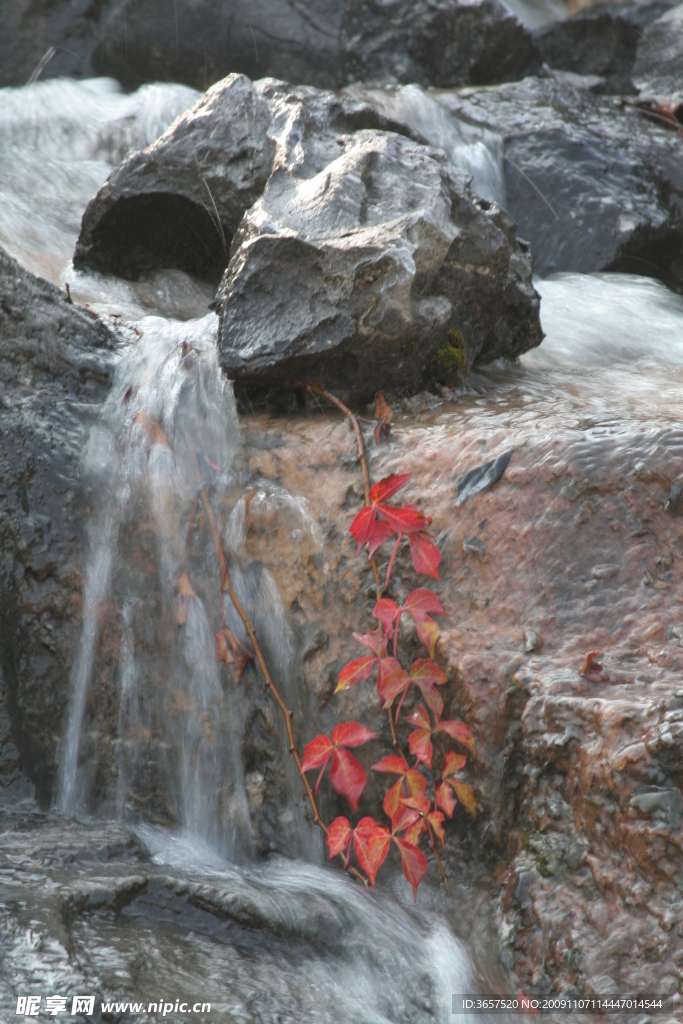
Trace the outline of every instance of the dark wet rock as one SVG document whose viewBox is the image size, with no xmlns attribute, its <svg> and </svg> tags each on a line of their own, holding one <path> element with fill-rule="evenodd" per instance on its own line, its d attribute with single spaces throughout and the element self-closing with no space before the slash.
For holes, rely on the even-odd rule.
<svg viewBox="0 0 683 1024">
<path fill-rule="evenodd" d="M 339 139 L 327 154 L 313 141 L 300 168 L 301 152 L 296 136 L 289 142 L 286 163 L 272 177 L 264 194 L 244 218 L 219 294 L 221 360 L 229 375 L 240 381 L 274 384 L 301 379 L 335 389 L 356 401 L 370 399 L 378 389 L 412 392 L 429 383 L 433 361 L 445 353 L 461 354 L 462 367 L 521 352 L 541 341 L 537 299 L 531 283 L 529 256 L 516 240 L 514 224 L 502 209 L 471 194 L 464 178 L 439 153 L 397 135 L 366 131 Z"/>
<path fill-rule="evenodd" d="M 104 25 L 92 58 L 95 73 L 114 76 L 128 89 L 150 81 L 181 82 L 202 90 L 233 72 L 246 74 L 253 78 L 275 77 L 325 88 L 337 88 L 339 76 L 339 24 L 343 0 L 239 0 L 175 0 L 175 4 L 163 0 L 119 0 Z"/>
<path fill-rule="evenodd" d="M 228 261 L 231 240 L 244 214 L 264 191 L 278 152 L 277 134 L 290 121 L 292 131 L 307 131 L 310 136 L 327 139 L 358 128 L 385 127 L 389 124 L 369 106 L 307 88 L 294 89 L 268 80 L 256 84 L 239 74 L 215 85 L 152 145 L 133 154 L 115 169 L 86 209 L 73 264 L 134 279 L 153 268 L 178 267 L 194 274 L 218 280 Z"/>
<path fill-rule="evenodd" d="M 410 83 L 447 88 L 465 84 L 488 84 L 519 79 L 538 70 L 542 61 L 527 29 L 497 0 L 478 0 L 474 3 L 460 3 L 456 0 L 349 0 L 344 9 L 340 34 L 342 77 L 345 83 L 361 82 L 381 84 L 394 83 Z"/>
<path fill-rule="evenodd" d="M 683 239 L 680 212 L 683 195 L 683 165 L 680 159 L 680 136 L 675 132 L 647 119 L 634 108 L 611 97 L 595 95 L 589 90 L 596 81 L 558 72 L 545 77 L 486 89 L 444 93 L 439 98 L 453 114 L 497 131 L 504 140 L 506 207 L 517 223 L 520 235 L 531 242 L 535 271 L 542 276 L 555 272 L 612 270 L 654 276 L 680 291 L 683 286 L 683 267 L 680 256 Z"/>
<path fill-rule="evenodd" d="M 534 41 L 545 63 L 553 68 L 584 75 L 595 75 L 604 79 L 598 91 L 624 94 L 635 92 L 631 77 L 637 49 L 645 29 L 669 10 L 672 4 L 664 0 L 656 3 L 601 4 L 584 9 L 573 17 L 547 25 L 534 33 Z"/>
<path fill-rule="evenodd" d="M 115 339 L 109 330 L 94 317 L 72 305 L 58 289 L 26 272 L 0 249 L 0 344 L 3 370 L 0 379 L 0 550 L 0 604 L 2 619 L 0 662 L 5 689 L 4 698 L 22 768 L 35 785 L 39 802 L 49 801 L 55 768 L 55 750 L 68 698 L 69 671 L 74 657 L 80 625 L 81 574 L 85 559 L 85 528 L 89 500 L 79 480 L 79 464 L 86 437 L 109 386 Z"/>
<path fill-rule="evenodd" d="M 683 99 L 683 4 L 680 4 L 649 25 L 638 44 L 637 55 L 633 73 L 634 83 L 641 93 L 648 96 Z"/>
<path fill-rule="evenodd" d="M 117 0 L 52 0 L 48 4 L 31 0 L 0 4 L 0 87 L 25 85 L 33 75 L 44 79 L 56 77 L 87 78 L 93 75 L 91 55 L 106 16 Z"/>
<path fill-rule="evenodd" d="M 245 381 L 272 384 L 304 378 L 333 386 L 356 398 L 371 397 L 376 389 L 414 390 L 445 372 L 469 369 L 473 362 L 517 355 L 540 342 L 539 301 L 531 283 L 529 248 L 516 240 L 515 225 L 503 209 L 470 193 L 465 176 L 453 168 L 441 153 L 386 129 L 398 127 L 368 104 L 303 87 L 295 89 L 269 79 L 255 84 L 240 75 L 218 84 L 148 149 L 135 154 L 116 169 L 86 210 L 74 264 L 133 277 L 160 266 L 174 265 L 212 278 L 232 257 L 217 295 L 222 363 L 230 375 Z"/>
<path fill-rule="evenodd" d="M 469 498 L 489 490 L 501 477 L 510 461 L 512 455 L 510 451 L 487 463 L 460 476 L 457 482 L 457 495 L 456 504 L 461 505 Z"/>
</svg>

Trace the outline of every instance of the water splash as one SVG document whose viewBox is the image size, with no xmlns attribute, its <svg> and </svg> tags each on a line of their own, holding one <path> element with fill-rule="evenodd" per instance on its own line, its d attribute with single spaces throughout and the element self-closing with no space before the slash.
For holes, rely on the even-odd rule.
<svg viewBox="0 0 683 1024">
<path fill-rule="evenodd" d="M 472 175 L 472 190 L 481 197 L 505 206 L 505 190 L 503 168 L 503 141 L 496 133 L 464 122 L 448 111 L 438 100 L 439 92 L 426 92 L 418 84 L 382 89 L 368 89 L 356 85 L 344 90 L 355 98 L 371 103 L 379 112 L 416 130 L 432 145 L 443 150 L 455 165 Z"/>
</svg>

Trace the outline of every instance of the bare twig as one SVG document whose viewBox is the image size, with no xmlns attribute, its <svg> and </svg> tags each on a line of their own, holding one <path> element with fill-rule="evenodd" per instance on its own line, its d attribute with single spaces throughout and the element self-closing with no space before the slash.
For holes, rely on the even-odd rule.
<svg viewBox="0 0 683 1024">
<path fill-rule="evenodd" d="M 319 394 L 336 407 L 348 418 L 354 431 L 359 460 L 363 474 L 365 505 L 371 505 L 370 491 L 371 487 L 363 436 L 357 418 L 349 408 L 335 396 L 326 390 L 313 385 L 307 385 L 307 390 L 314 394 Z M 375 581 L 377 600 L 381 600 L 382 592 L 380 578 L 376 560 L 374 554 L 369 556 Z"/>
<path fill-rule="evenodd" d="M 246 630 L 264 679 L 265 685 L 279 707 L 285 721 L 290 753 L 294 759 L 311 806 L 315 823 L 327 836 L 328 828 L 320 814 L 314 794 L 307 777 L 303 770 L 301 758 L 296 743 L 292 726 L 293 713 L 287 706 L 271 677 L 253 627 L 232 584 L 225 555 L 214 515 L 204 486 L 201 486 L 202 480 L 195 447 L 188 436 L 188 445 L 193 459 L 200 488 L 199 495 L 213 540 L 216 557 L 220 567 L 221 583 L 221 594 L 227 592 Z M 370 884 L 364 876 L 351 865 L 347 869 L 352 876 L 366 885 Z M 345 862 L 344 854 L 340 854 L 340 859 Z"/>
<path fill-rule="evenodd" d="M 451 887 L 437 848 L 436 842 L 431 839 L 431 847 L 438 865 L 441 875 L 448 891 L 452 897 L 453 893 Z"/>
</svg>

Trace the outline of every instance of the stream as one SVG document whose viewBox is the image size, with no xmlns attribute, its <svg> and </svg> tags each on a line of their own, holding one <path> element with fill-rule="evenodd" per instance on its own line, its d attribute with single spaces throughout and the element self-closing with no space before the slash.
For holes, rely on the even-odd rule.
<svg viewBox="0 0 683 1024">
<path fill-rule="evenodd" d="M 216 664 L 207 587 L 191 594 L 179 590 L 190 508 L 200 479 L 234 509 L 222 531 L 226 549 L 243 551 L 245 494 L 254 486 L 244 475 L 244 440 L 233 393 L 219 366 L 211 288 L 178 270 L 158 272 L 134 283 L 74 269 L 71 261 L 83 209 L 124 154 L 150 143 L 200 95 L 185 86 L 153 84 L 126 96 L 111 79 L 55 80 L 0 91 L 0 244 L 25 267 L 57 285 L 116 327 L 121 335 L 114 384 L 84 452 L 83 468 L 100 499 L 88 527 L 90 550 L 84 582 L 84 616 L 52 810 L 39 812 L 28 793 L 15 793 L 2 809 L 3 838 L 0 850 L 0 1021 L 13 1020 L 17 996 L 92 994 L 101 1002 L 173 1003 L 166 1020 L 316 1024 L 419 1024 L 450 1021 L 453 993 L 506 990 L 494 934 L 491 894 L 463 877 L 454 880 L 455 900 L 446 904 L 436 882 L 423 884 L 416 907 L 402 878 L 390 876 L 373 893 L 324 864 L 322 843 L 303 813 L 298 776 L 288 764 L 283 825 L 289 855 L 257 860 L 249 825 L 248 784 L 237 752 L 245 724 L 238 691 L 223 689 Z M 617 274 L 565 273 L 537 282 L 545 341 L 513 364 L 495 363 L 476 371 L 452 401 L 406 402 L 397 414 L 399 428 L 439 440 L 445 434 L 462 438 L 463 453 L 474 455 L 480 436 L 491 438 L 486 458 L 532 439 L 569 439 L 589 457 L 606 445 L 624 460 L 647 460 L 679 422 L 683 372 L 683 299 L 653 279 Z M 410 86 L 373 99 L 382 111 L 412 124 L 470 174 L 481 195 L 504 202 L 500 141 L 457 122 L 432 98 Z M 274 576 L 244 572 L 234 582 L 264 641 L 264 647 L 288 703 L 301 715 L 306 709 L 294 644 Z M 165 632 L 160 611 L 144 652 L 134 649 L 133 626 L 148 598 L 142 573 L 127 572 L 127 540 L 136 522 L 148 518 L 159 544 L 158 584 L 163 607 L 183 616 L 183 631 Z M 118 717 L 108 724 L 115 752 L 103 760 L 90 690 L 105 605 L 124 623 L 116 680 Z M 264 483 L 259 498 L 273 515 L 292 518 L 297 543 L 321 550 L 320 526 L 305 498 Z M 159 1020 L 161 1012 L 120 1008 L 82 1020 Z M 156 722 L 164 723 L 164 738 L 148 761 L 146 739 Z M 181 1001 L 211 1002 L 211 1010 L 184 1015 L 174 1007 Z M 243 629 L 226 597 L 225 620 L 244 639 Z M 197 571 L 208 580 L 215 568 L 206 558 Z M 160 670 L 167 674 L 163 694 L 152 685 Z M 165 668 L 160 668 L 158 644 L 165 644 Z"/>
</svg>

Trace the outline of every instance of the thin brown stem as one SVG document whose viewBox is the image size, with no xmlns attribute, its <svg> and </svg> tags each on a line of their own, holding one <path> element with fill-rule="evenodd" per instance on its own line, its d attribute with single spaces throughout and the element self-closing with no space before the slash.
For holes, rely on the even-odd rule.
<svg viewBox="0 0 683 1024">
<path fill-rule="evenodd" d="M 431 847 L 434 853 L 441 875 L 448 891 L 452 897 L 453 893 L 450 884 L 437 848 L 436 842 L 432 838 L 431 843 Z"/>
<path fill-rule="evenodd" d="M 287 706 L 272 679 L 252 625 L 231 582 L 228 566 L 217 525 L 205 488 L 201 486 L 199 495 L 213 540 L 216 557 L 220 567 L 221 585 L 221 606 L 223 593 L 227 592 L 246 630 L 264 679 L 265 685 L 279 707 L 285 722 L 290 753 L 294 759 L 311 806 L 315 823 L 327 835 L 328 829 L 319 812 L 314 794 L 307 777 L 303 770 L 301 758 L 296 743 L 292 726 L 293 713 Z M 196 450 L 188 437 L 188 445 L 193 458 L 198 479 L 200 486 L 202 479 L 197 460 Z M 352 866 L 347 869 L 352 876 L 367 886 L 367 879 Z M 344 857 L 342 853 L 340 858 L 344 863 Z"/>
<path fill-rule="evenodd" d="M 319 394 L 342 412 L 349 420 L 354 431 L 359 460 L 363 475 L 365 503 L 367 507 L 371 503 L 370 492 L 371 488 L 363 435 L 357 417 L 342 401 L 326 390 L 313 385 L 307 385 L 308 390 L 314 394 Z M 376 585 L 377 600 L 381 599 L 382 594 L 380 578 L 376 560 L 374 554 L 369 556 Z"/>
</svg>

